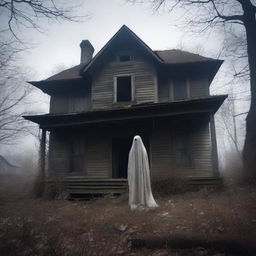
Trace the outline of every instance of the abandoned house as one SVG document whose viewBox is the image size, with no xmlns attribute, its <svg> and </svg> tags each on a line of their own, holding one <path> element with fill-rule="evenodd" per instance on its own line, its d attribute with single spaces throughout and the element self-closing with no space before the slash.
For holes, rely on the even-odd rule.
<svg viewBox="0 0 256 256">
<path fill-rule="evenodd" d="M 93 58 L 94 48 L 88 40 L 83 40 L 80 45 L 81 49 L 81 60 L 80 64 L 41 81 L 34 81 L 30 83 L 50 95 L 50 114 L 25 116 L 25 118 L 40 125 L 42 132 L 42 172 L 49 177 L 71 177 L 79 179 L 94 180 L 119 180 L 127 178 L 127 167 L 128 155 L 134 135 L 141 136 L 148 152 L 152 179 L 177 176 L 199 179 L 209 179 L 219 177 L 214 115 L 225 99 L 227 95 L 210 96 L 209 87 L 223 61 L 179 50 L 171 50 L 153 51 L 134 33 L 124 24 L 119 30 Z M 49 144 L 48 167 L 45 171 L 45 141 L 46 131 L 49 132 Z"/>
</svg>

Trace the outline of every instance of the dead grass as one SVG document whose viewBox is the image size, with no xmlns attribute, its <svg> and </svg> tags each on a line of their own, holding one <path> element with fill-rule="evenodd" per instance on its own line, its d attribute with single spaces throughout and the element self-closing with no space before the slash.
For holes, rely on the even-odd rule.
<svg viewBox="0 0 256 256">
<path fill-rule="evenodd" d="M 154 252 L 144 249 L 137 252 L 132 249 L 129 242 L 130 238 L 140 234 L 149 234 L 157 236 L 174 236 L 178 234 L 200 234 L 207 237 L 213 234 L 222 235 L 244 239 L 256 237 L 256 188 L 251 186 L 244 187 L 231 187 L 226 190 L 215 193 L 207 190 L 202 190 L 198 192 L 190 192 L 163 197 L 159 196 L 156 199 L 160 206 L 156 211 L 141 211 L 131 212 L 127 203 L 128 199 L 127 195 L 114 198 L 109 196 L 104 198 L 90 201 L 43 200 L 28 198 L 15 200 L 2 197 L 0 209 L 0 255 L 43 255 L 128 255 L 214 255 L 208 252 L 203 252 L 197 249 L 190 253 L 182 251 L 159 250 Z"/>
</svg>

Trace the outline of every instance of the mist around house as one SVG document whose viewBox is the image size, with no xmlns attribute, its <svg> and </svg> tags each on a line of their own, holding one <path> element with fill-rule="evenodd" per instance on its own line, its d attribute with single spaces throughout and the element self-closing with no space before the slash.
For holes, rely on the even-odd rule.
<svg viewBox="0 0 256 256">
<path fill-rule="evenodd" d="M 38 198 L 38 192 L 42 185 L 38 181 L 40 156 L 39 158 L 41 135 L 37 125 L 22 122 L 22 129 L 7 143 L 0 143 L 0 255 L 7 255 L 134 255 L 254 255 L 256 231 L 255 185 L 241 183 L 243 174 L 242 153 L 245 135 L 245 119 L 249 106 L 250 93 L 248 80 L 233 80 L 233 61 L 227 57 L 210 88 L 212 94 L 229 94 L 229 97 L 215 116 L 218 151 L 219 169 L 223 182 L 222 186 L 193 189 L 185 184 L 184 180 L 168 179 L 163 183 L 152 183 L 153 194 L 160 207 L 156 211 L 131 212 L 128 205 L 128 193 L 118 196 L 107 196 L 84 201 L 68 200 L 69 196 L 63 189 L 63 184 L 50 187 Z M 126 1 L 95 1 L 89 0 L 79 6 L 78 16 L 85 15 L 86 19 L 82 22 L 70 22 L 66 19 L 62 22 L 39 21 L 44 30 L 42 34 L 32 29 L 21 28 L 19 32 L 28 46 L 16 55 L 13 61 L 16 71 L 21 70 L 27 74 L 15 79 L 19 88 L 17 92 L 27 86 L 27 81 L 39 81 L 70 67 L 80 63 L 80 42 L 85 39 L 90 39 L 97 53 L 120 27 L 125 23 L 145 42 L 154 50 L 174 49 L 175 48 L 189 51 L 217 59 L 222 51 L 223 34 L 218 29 L 209 34 L 191 34 L 176 27 L 182 13 L 171 14 L 163 9 L 154 12 L 149 3 L 133 4 Z M 32 88 L 26 98 L 15 107 L 15 113 L 30 115 L 49 113 L 49 97 L 38 89 Z M 4 94 L 0 86 L 0 103 Z M 157 242 L 149 244 L 152 240 Z"/>
</svg>

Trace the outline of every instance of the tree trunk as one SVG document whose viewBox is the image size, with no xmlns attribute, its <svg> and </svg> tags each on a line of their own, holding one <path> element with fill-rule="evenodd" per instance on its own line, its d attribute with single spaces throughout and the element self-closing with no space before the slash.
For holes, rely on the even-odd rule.
<svg viewBox="0 0 256 256">
<path fill-rule="evenodd" d="M 245 177 L 250 179 L 252 178 L 256 178 L 256 25 L 255 14 L 254 10 L 250 10 L 249 8 L 244 8 L 244 23 L 246 31 L 247 40 L 248 62 L 249 62 L 250 78 L 251 102 L 248 114 L 246 120 L 246 134 L 244 147 L 243 152 L 243 160 L 245 172 Z"/>
</svg>

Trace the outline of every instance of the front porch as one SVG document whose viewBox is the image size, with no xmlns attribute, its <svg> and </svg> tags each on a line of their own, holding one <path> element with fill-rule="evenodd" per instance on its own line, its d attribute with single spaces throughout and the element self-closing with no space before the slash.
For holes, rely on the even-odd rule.
<svg viewBox="0 0 256 256">
<path fill-rule="evenodd" d="M 227 96 L 212 96 L 207 98 L 165 103 L 135 105 L 129 108 L 110 110 L 102 110 L 80 113 L 74 113 L 59 115 L 52 115 L 30 116 L 25 118 L 40 124 L 43 131 L 41 151 L 41 168 L 42 176 L 59 177 L 65 181 L 66 187 L 70 194 L 91 194 L 120 193 L 127 188 L 127 165 L 128 155 L 133 136 L 140 135 L 148 151 L 152 179 L 179 176 L 188 179 L 215 179 L 218 175 L 217 151 L 213 115 Z M 46 130 L 50 132 L 48 171 L 45 167 L 45 138 Z"/>
<path fill-rule="evenodd" d="M 109 194 L 114 195 L 119 195 L 128 192 L 128 183 L 127 179 L 117 179 L 103 178 L 93 177 L 89 178 L 85 176 L 67 176 L 63 178 L 65 190 L 69 194 L 69 198 L 83 198 L 101 195 L 105 195 Z M 204 177 L 200 178 L 187 178 L 185 185 L 188 191 L 198 190 L 203 187 L 212 188 L 217 188 L 223 186 L 223 181 L 221 177 L 213 177 L 207 178 Z M 153 193 L 154 191 L 154 183 L 153 186 Z"/>
</svg>

